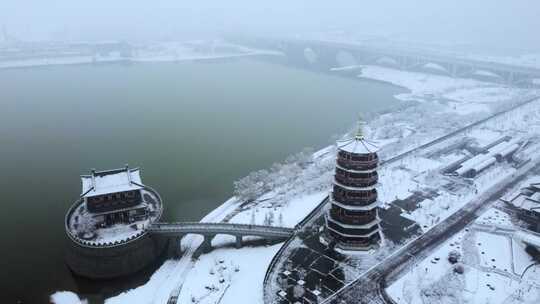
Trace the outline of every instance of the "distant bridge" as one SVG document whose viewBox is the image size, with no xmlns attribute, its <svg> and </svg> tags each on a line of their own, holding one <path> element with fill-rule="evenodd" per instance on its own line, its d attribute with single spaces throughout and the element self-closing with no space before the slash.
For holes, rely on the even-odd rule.
<svg viewBox="0 0 540 304">
<path fill-rule="evenodd" d="M 255 236 L 273 240 L 276 239 L 284 239 L 294 235 L 294 229 L 281 227 L 257 225 L 229 223 L 215 223 L 193 222 L 178 222 L 176 223 L 156 223 L 152 224 L 147 228 L 150 233 L 163 235 L 171 237 L 176 237 L 178 240 L 178 247 L 182 237 L 188 234 L 197 234 L 205 236 L 202 246 L 208 252 L 211 248 L 211 240 L 218 234 L 224 234 L 231 235 L 236 237 L 236 248 L 242 247 L 242 240 L 243 236 Z M 176 249 L 179 253 L 179 248 Z"/>
<path fill-rule="evenodd" d="M 532 80 L 540 79 L 540 69 L 509 64 L 471 59 L 449 53 L 414 48 L 400 47 L 389 45 L 377 45 L 366 42 L 353 43 L 329 40 L 253 38 L 245 38 L 237 40 L 245 44 L 263 48 L 276 49 L 284 53 L 293 63 L 317 69 L 322 69 L 327 71 L 332 68 L 350 65 L 373 65 L 386 66 L 405 70 L 429 72 L 457 77 L 477 78 L 486 81 L 498 82 L 510 85 L 528 86 L 539 85 Z"/>
</svg>

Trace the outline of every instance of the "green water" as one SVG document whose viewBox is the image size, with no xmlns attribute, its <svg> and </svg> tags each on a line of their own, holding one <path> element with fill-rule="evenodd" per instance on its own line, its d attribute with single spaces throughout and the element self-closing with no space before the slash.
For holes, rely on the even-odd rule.
<svg viewBox="0 0 540 304">
<path fill-rule="evenodd" d="M 81 284 L 75 281 L 63 262 L 64 231 L 63 226 L 64 213 L 81 191 L 79 175 L 87 173 L 91 168 L 104 169 L 121 167 L 125 164 L 142 167 L 142 181 L 159 191 L 165 203 L 165 220 L 198 220 L 232 195 L 232 182 L 254 170 L 265 168 L 306 147 L 320 148 L 331 143 L 332 138 L 352 126 L 359 112 L 378 110 L 392 106 L 396 102 L 392 96 L 400 90 L 384 84 L 313 73 L 275 64 L 243 59 L 225 62 L 201 63 L 159 63 L 128 65 L 72 66 L 7 70 L 0 70 L 0 188 L 2 192 L 0 219 L 1 287 L 4 303 L 14 303 L 17 299 L 29 303 L 44 303 L 52 292 L 59 290 L 80 291 Z M 93 281 L 92 286 L 107 285 L 104 289 L 113 292 L 119 288 Z"/>
</svg>

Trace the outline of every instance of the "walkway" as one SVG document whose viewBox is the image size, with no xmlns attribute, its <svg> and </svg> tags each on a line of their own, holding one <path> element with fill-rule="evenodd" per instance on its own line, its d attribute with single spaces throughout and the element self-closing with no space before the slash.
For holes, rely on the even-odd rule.
<svg viewBox="0 0 540 304">
<path fill-rule="evenodd" d="M 267 238 L 286 238 L 292 236 L 295 230 L 291 228 L 245 224 L 223 223 L 186 222 L 179 222 L 177 223 L 157 223 L 153 224 L 148 228 L 149 232 L 159 234 L 164 234 L 172 236 L 182 236 L 188 234 L 213 235 L 220 234 L 226 234 L 236 236 L 257 236 Z"/>
</svg>

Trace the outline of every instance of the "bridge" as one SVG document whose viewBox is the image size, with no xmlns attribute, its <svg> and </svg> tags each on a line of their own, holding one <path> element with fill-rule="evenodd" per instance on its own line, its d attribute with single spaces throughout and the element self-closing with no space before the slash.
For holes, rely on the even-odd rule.
<svg viewBox="0 0 540 304">
<path fill-rule="evenodd" d="M 428 72 L 455 77 L 464 77 L 519 86 L 534 86 L 540 85 L 536 79 L 540 79 L 540 69 L 503 63 L 473 59 L 460 55 L 444 52 L 416 48 L 391 45 L 383 45 L 366 42 L 348 42 L 329 40 L 278 38 L 257 38 L 251 37 L 236 39 L 238 42 L 262 48 L 279 50 L 287 57 L 290 63 L 314 69 L 318 69 L 327 71 L 336 67 L 362 65 L 372 65 L 385 66 L 404 70 Z"/>
<path fill-rule="evenodd" d="M 239 248 L 242 246 L 242 238 L 245 236 L 255 236 L 273 240 L 288 238 L 294 234 L 294 229 L 290 228 L 270 226 L 245 224 L 227 223 L 182 222 L 170 223 L 165 223 L 164 222 L 151 224 L 147 229 L 149 233 L 164 235 L 170 237 L 175 237 L 177 246 L 176 251 L 180 254 L 180 241 L 182 237 L 188 234 L 198 234 L 203 236 L 204 240 L 202 246 L 204 251 L 211 251 L 211 241 L 216 235 L 220 234 L 233 235 L 236 239 L 236 247 Z"/>
</svg>

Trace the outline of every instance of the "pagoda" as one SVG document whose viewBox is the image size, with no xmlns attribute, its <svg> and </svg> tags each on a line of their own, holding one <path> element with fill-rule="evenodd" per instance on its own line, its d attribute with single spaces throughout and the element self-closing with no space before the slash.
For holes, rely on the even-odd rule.
<svg viewBox="0 0 540 304">
<path fill-rule="evenodd" d="M 377 153 L 378 147 L 364 138 L 361 122 L 359 124 L 358 131 L 354 138 L 338 141 L 337 145 L 338 149 L 333 188 L 329 196 L 331 205 L 329 212 L 325 216 L 325 225 L 321 240 L 326 243 L 333 245 L 335 249 L 358 251 L 365 251 L 377 247 L 380 241 L 377 192 L 376 187 L 378 180 L 377 168 L 379 159 Z"/>
</svg>

